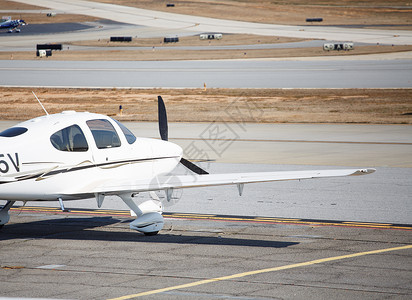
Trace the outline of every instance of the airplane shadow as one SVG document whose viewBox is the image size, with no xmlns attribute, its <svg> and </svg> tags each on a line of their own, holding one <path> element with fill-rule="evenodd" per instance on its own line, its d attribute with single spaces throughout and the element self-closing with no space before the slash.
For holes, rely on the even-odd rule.
<svg viewBox="0 0 412 300">
<path fill-rule="evenodd" d="M 60 218 L 22 223 L 10 223 L 5 225 L 0 231 L 0 241 L 4 240 L 25 239 L 41 239 L 102 241 L 125 242 L 154 243 L 171 243 L 198 245 L 218 245 L 223 246 L 227 245 L 234 246 L 260 247 L 281 248 L 288 247 L 299 243 L 293 242 L 273 241 L 253 239 L 236 238 L 221 236 L 210 236 L 175 233 L 164 231 L 154 236 L 146 236 L 138 232 L 130 230 L 127 225 L 127 231 L 124 231 L 124 227 L 118 230 L 113 230 L 114 227 L 110 227 L 111 230 L 103 230 L 99 228 L 111 225 L 125 223 L 129 222 L 109 217 L 100 217 L 72 218 L 68 218 Z"/>
</svg>

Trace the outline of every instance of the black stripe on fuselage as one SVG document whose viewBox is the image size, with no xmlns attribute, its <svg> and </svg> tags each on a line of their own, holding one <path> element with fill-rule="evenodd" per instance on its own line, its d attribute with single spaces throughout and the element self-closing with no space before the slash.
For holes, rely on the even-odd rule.
<svg viewBox="0 0 412 300">
<path fill-rule="evenodd" d="M 106 167 L 111 165 L 139 163 L 139 162 L 154 161 L 164 159 L 174 158 L 178 158 L 178 156 L 169 156 L 165 157 L 161 157 L 149 158 L 139 159 L 125 160 L 95 164 L 84 166 L 80 166 L 60 169 L 51 171 L 46 173 L 40 173 L 31 175 L 33 176 L 27 175 L 19 177 L 16 177 L 16 181 L 8 182 L 0 182 L 0 184 L 10 183 L 27 180 L 40 178 L 41 177 L 45 177 L 45 179 L 48 177 L 60 174 L 77 171 L 91 168 L 95 168 Z"/>
</svg>

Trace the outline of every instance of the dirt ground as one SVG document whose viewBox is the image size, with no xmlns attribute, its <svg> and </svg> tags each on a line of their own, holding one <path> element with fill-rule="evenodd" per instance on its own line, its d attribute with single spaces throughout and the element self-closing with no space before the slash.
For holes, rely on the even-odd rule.
<svg viewBox="0 0 412 300">
<path fill-rule="evenodd" d="M 75 22 L 79 23 L 84 22 L 90 22 L 100 20 L 100 18 L 90 16 L 74 14 L 58 14 L 53 17 L 48 17 L 47 14 L 48 10 L 45 10 L 45 12 L 39 13 L 32 13 L 12 14 L 8 14 L 14 19 L 23 19 L 28 25 L 33 24 L 45 24 L 66 23 L 70 23 Z"/>
<path fill-rule="evenodd" d="M 296 123 L 354 123 L 377 124 L 412 124 L 412 89 L 301 89 L 295 90 L 273 89 L 206 89 L 175 89 L 171 90 L 161 89 L 140 90 L 136 89 L 45 89 L 35 88 L 35 92 L 49 113 L 56 113 L 66 110 L 87 111 L 101 113 L 113 116 L 119 120 L 136 121 L 157 121 L 157 96 L 162 95 L 168 110 L 168 119 L 172 122 L 210 122 L 214 121 L 235 122 Z M 32 89 L 24 88 L 0 88 L 0 120 L 23 120 L 45 114 L 32 93 Z M 123 114 L 119 115 L 119 105 L 123 106 Z"/>
<path fill-rule="evenodd" d="M 387 53 L 412 51 L 412 46 L 362 46 L 350 51 L 324 51 L 320 48 L 265 49 L 249 50 L 161 50 L 157 49 L 151 50 L 126 50 L 78 51 L 67 50 L 61 51 L 54 51 L 50 57 L 41 58 L 36 56 L 35 51 L 31 52 L 0 52 L 0 60 L 30 60 L 34 59 L 43 60 L 91 61 L 149 61 L 172 60 L 208 60 L 223 59 L 268 58 L 303 57 L 332 56 L 345 56 L 365 54 Z"/>
<path fill-rule="evenodd" d="M 298 25 L 310 25 L 314 26 L 323 25 L 396 25 L 398 29 L 412 29 L 412 3 L 408 0 L 393 0 L 389 1 L 379 0 L 365 0 L 361 1 L 349 0 L 315 0 L 311 1 L 303 0 L 279 0 L 275 1 L 265 0 L 182 0 L 170 1 L 161 0 L 157 1 L 147 0 L 94 0 L 94 1 L 169 12 L 218 18 L 264 23 Z M 55 17 L 48 18 L 43 14 L 21 14 L 21 16 L 13 16 L 13 18 L 21 18 L 30 23 L 84 22 L 96 20 L 96 18 L 77 15 L 59 14 Z M 1 0 L 1 9 L 47 9 L 38 6 L 23 4 L 7 0 Z M 324 18 L 322 23 L 307 23 L 306 18 Z M 173 3 L 176 7 L 166 7 L 166 3 Z M 383 29 L 390 27 L 379 27 Z"/>
<path fill-rule="evenodd" d="M 0 0 L 0 10 L 44 10 L 44 12 L 36 13 L 6 13 L 2 15 L 7 15 L 12 17 L 12 19 L 23 19 L 26 23 L 31 24 L 47 24 L 54 23 L 77 22 L 81 22 L 94 21 L 100 19 L 93 17 L 84 15 L 76 14 L 58 14 L 54 17 L 47 17 L 48 8 L 41 7 L 22 3 L 4 0 Z"/>
<path fill-rule="evenodd" d="M 267 44 L 290 43 L 311 40 L 309 39 L 304 39 L 287 37 L 265 36 L 246 34 L 224 34 L 222 39 L 204 40 L 200 39 L 199 35 L 179 37 L 179 42 L 173 43 L 164 43 L 163 37 L 153 38 L 146 38 L 132 37 L 132 42 L 110 42 L 109 38 L 105 39 L 70 42 L 66 44 L 73 45 L 83 46 L 102 47 L 121 47 L 125 46 L 130 47 L 160 47 L 165 46 L 170 47 L 193 46 L 208 46 L 237 45 Z"/>
<path fill-rule="evenodd" d="M 175 1 L 165 0 L 156 1 L 148 0 L 92 0 L 98 2 L 102 2 L 155 10 L 225 19 L 264 23 L 295 25 L 307 25 L 306 18 L 323 18 L 323 22 L 318 25 L 375 25 L 379 24 L 394 25 L 409 25 L 403 28 L 408 30 L 412 24 L 412 5 L 410 0 L 392 0 L 388 1 L 380 0 L 365 0 L 361 1 L 351 0 L 314 0 L 310 1 L 304 0 L 279 0 L 275 1 L 267 0 L 173 0 Z M 173 3 L 176 7 L 166 7 L 166 3 Z M 313 23 L 312 26 L 317 26 L 317 23 Z"/>
<path fill-rule="evenodd" d="M 23 3 L 6 0 L 1 0 L 1 9 L 4 10 L 31 10 L 46 9 L 46 8 L 38 6 L 26 4 Z"/>
</svg>

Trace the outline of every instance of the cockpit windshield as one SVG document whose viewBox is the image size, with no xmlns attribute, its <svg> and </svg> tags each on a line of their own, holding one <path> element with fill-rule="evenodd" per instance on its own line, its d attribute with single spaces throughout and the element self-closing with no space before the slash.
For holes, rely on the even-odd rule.
<svg viewBox="0 0 412 300">
<path fill-rule="evenodd" d="M 136 138 L 132 132 L 124 125 L 118 121 L 114 119 L 113 119 L 119 126 L 124 134 L 128 143 L 131 144 L 133 144 L 136 140 Z"/>
</svg>

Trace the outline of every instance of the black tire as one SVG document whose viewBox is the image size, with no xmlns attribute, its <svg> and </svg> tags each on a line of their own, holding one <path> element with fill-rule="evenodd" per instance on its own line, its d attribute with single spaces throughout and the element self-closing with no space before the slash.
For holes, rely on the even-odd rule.
<svg viewBox="0 0 412 300">
<path fill-rule="evenodd" d="M 144 235 L 147 236 L 152 236 L 157 235 L 159 231 L 154 231 L 156 232 L 145 232 Z"/>
</svg>

